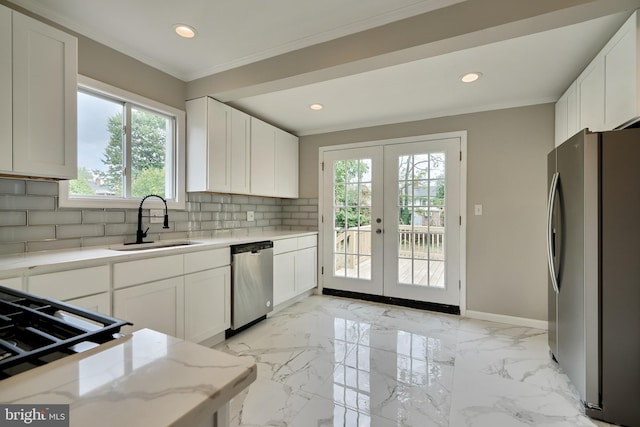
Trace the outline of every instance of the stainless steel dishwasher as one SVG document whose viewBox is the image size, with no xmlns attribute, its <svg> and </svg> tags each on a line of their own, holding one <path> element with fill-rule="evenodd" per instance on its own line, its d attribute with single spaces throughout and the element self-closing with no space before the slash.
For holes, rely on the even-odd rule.
<svg viewBox="0 0 640 427">
<path fill-rule="evenodd" d="M 231 246 L 232 262 L 231 266 L 232 276 L 232 293 L 231 328 L 227 332 L 227 336 L 233 335 L 265 318 L 267 313 L 272 312 L 273 290 L 273 241 L 262 241 L 251 243 Z"/>
</svg>

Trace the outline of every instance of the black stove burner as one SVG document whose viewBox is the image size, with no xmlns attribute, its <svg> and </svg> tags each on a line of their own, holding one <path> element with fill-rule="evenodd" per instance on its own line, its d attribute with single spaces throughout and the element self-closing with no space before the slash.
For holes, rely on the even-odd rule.
<svg viewBox="0 0 640 427">
<path fill-rule="evenodd" d="M 0 286 L 0 380 L 77 352 L 77 344 L 86 342 L 100 344 L 107 342 L 117 337 L 121 327 L 130 323 L 75 307 L 55 300 L 40 297 Z"/>
</svg>

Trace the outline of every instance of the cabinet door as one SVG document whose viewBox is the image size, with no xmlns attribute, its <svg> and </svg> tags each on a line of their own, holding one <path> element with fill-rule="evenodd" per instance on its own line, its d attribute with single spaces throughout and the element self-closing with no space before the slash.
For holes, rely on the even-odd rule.
<svg viewBox="0 0 640 427">
<path fill-rule="evenodd" d="M 8 172 L 12 171 L 12 142 L 13 138 L 12 131 L 12 48 L 11 44 L 12 38 L 11 10 L 4 6 L 0 5 L 0 171 Z"/>
<path fill-rule="evenodd" d="M 607 130 L 612 130 L 624 124 L 637 116 L 637 71 L 636 60 L 637 62 L 635 20 L 633 19 L 630 25 L 625 23 L 625 27 L 629 27 L 619 40 L 605 55 L 605 126 Z"/>
<path fill-rule="evenodd" d="M 556 147 L 566 140 L 568 135 L 567 126 L 567 110 L 568 106 L 567 99 L 567 94 L 565 93 L 557 102 L 555 106 L 555 145 Z"/>
<path fill-rule="evenodd" d="M 251 193 L 255 195 L 271 196 L 275 196 L 275 128 L 267 123 L 252 117 L 251 120 Z"/>
<path fill-rule="evenodd" d="M 295 293 L 298 294 L 313 288 L 317 286 L 317 277 L 316 273 L 317 265 L 317 250 L 316 246 L 311 248 L 304 249 L 296 252 L 295 261 L 295 287 L 296 285 Z"/>
<path fill-rule="evenodd" d="M 238 110 L 232 109 L 231 114 L 230 160 L 230 189 L 232 193 L 246 194 L 250 194 L 250 165 L 251 129 L 250 116 Z"/>
<path fill-rule="evenodd" d="M 275 189 L 277 197 L 298 198 L 298 161 L 299 143 L 297 137 L 276 128 L 275 151 Z"/>
<path fill-rule="evenodd" d="M 22 290 L 22 277 L 14 277 L 16 278 L 12 278 L 0 279 L 0 286 L 2 286 L 17 290 Z"/>
<path fill-rule="evenodd" d="M 90 267 L 72 270 L 35 275 L 27 278 L 27 286 L 28 292 L 45 297 L 62 300 L 64 301 L 99 293 L 108 292 L 110 284 L 110 270 L 108 265 Z"/>
<path fill-rule="evenodd" d="M 287 252 L 273 257 L 273 304 L 275 306 L 295 296 L 295 282 L 296 278 L 295 267 L 295 252 Z"/>
<path fill-rule="evenodd" d="M 125 327 L 126 332 L 144 328 L 148 328 L 180 338 L 184 336 L 184 295 L 183 276 L 124 289 L 115 290 L 113 296 L 113 312 L 114 317 L 134 323 L 133 327 Z"/>
<path fill-rule="evenodd" d="M 78 307 L 84 309 L 106 315 L 111 316 L 111 307 L 109 293 L 104 293 L 102 294 L 89 296 L 65 301 L 67 303 Z"/>
<path fill-rule="evenodd" d="M 230 192 L 230 174 L 228 166 L 230 160 L 229 145 L 229 129 L 231 122 L 231 108 L 209 97 L 204 97 L 186 101 L 187 123 L 187 145 L 186 149 L 187 167 L 187 191 L 209 191 Z"/>
<path fill-rule="evenodd" d="M 222 267 L 197 273 L 190 274 L 185 276 L 185 298 L 185 339 L 195 342 L 199 342 L 216 335 L 228 329 L 230 325 L 230 315 L 231 305 L 230 296 L 231 290 L 230 267 Z"/>
<path fill-rule="evenodd" d="M 208 191 L 212 191 L 229 192 L 231 188 L 231 178 L 229 166 L 231 158 L 231 154 L 229 150 L 230 139 L 231 112 L 231 108 L 211 98 L 207 98 L 207 139 L 208 141 L 207 150 L 208 183 L 207 187 Z"/>
<path fill-rule="evenodd" d="M 581 130 L 579 120 L 579 105 L 577 88 L 577 84 L 574 82 L 567 91 L 567 98 L 566 96 L 567 104 L 567 136 L 565 140 L 571 137 Z"/>
<path fill-rule="evenodd" d="M 76 124 L 77 84 L 77 39 L 72 36 L 29 17 L 13 11 L 13 168 L 15 173 L 54 178 L 75 178 L 77 174 L 77 128 Z"/>
<path fill-rule="evenodd" d="M 120 288 L 164 279 L 177 276 L 183 277 L 184 271 L 184 259 L 183 255 L 168 255 L 170 256 L 157 257 L 118 263 L 113 265 L 113 284 L 114 288 Z"/>
<path fill-rule="evenodd" d="M 599 131 L 604 130 L 605 81 L 604 70 L 604 61 L 603 57 L 597 57 L 579 78 L 578 83 L 580 119 L 580 129 L 587 128 L 592 131 Z"/>
</svg>

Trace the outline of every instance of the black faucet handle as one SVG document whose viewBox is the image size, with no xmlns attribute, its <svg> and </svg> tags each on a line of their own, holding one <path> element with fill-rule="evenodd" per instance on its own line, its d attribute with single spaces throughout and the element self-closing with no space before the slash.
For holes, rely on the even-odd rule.
<svg viewBox="0 0 640 427">
<path fill-rule="evenodd" d="M 147 233 L 149 229 L 149 227 L 147 227 L 147 229 L 142 233 L 142 237 L 147 237 Z"/>
</svg>

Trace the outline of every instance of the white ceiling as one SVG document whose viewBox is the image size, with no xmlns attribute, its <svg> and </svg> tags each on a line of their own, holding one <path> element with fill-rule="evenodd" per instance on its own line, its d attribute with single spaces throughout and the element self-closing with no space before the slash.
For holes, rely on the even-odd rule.
<svg viewBox="0 0 640 427">
<path fill-rule="evenodd" d="M 299 135 L 470 112 L 555 101 L 597 51 L 629 14 L 623 12 L 572 25 L 402 64 L 238 99 L 227 99 L 231 104 Z M 14 3 L 185 81 L 189 81 L 409 17 L 465 1 L 459 0 L 327 0 L 312 3 L 301 0 L 161 0 L 10 0 Z M 198 30 L 198 38 L 183 41 L 172 33 L 173 24 L 188 23 Z M 459 82 L 459 75 L 469 71 L 481 71 L 484 75 L 477 83 L 464 85 Z M 323 111 L 311 111 L 307 106 L 315 102 L 326 105 Z"/>
</svg>

